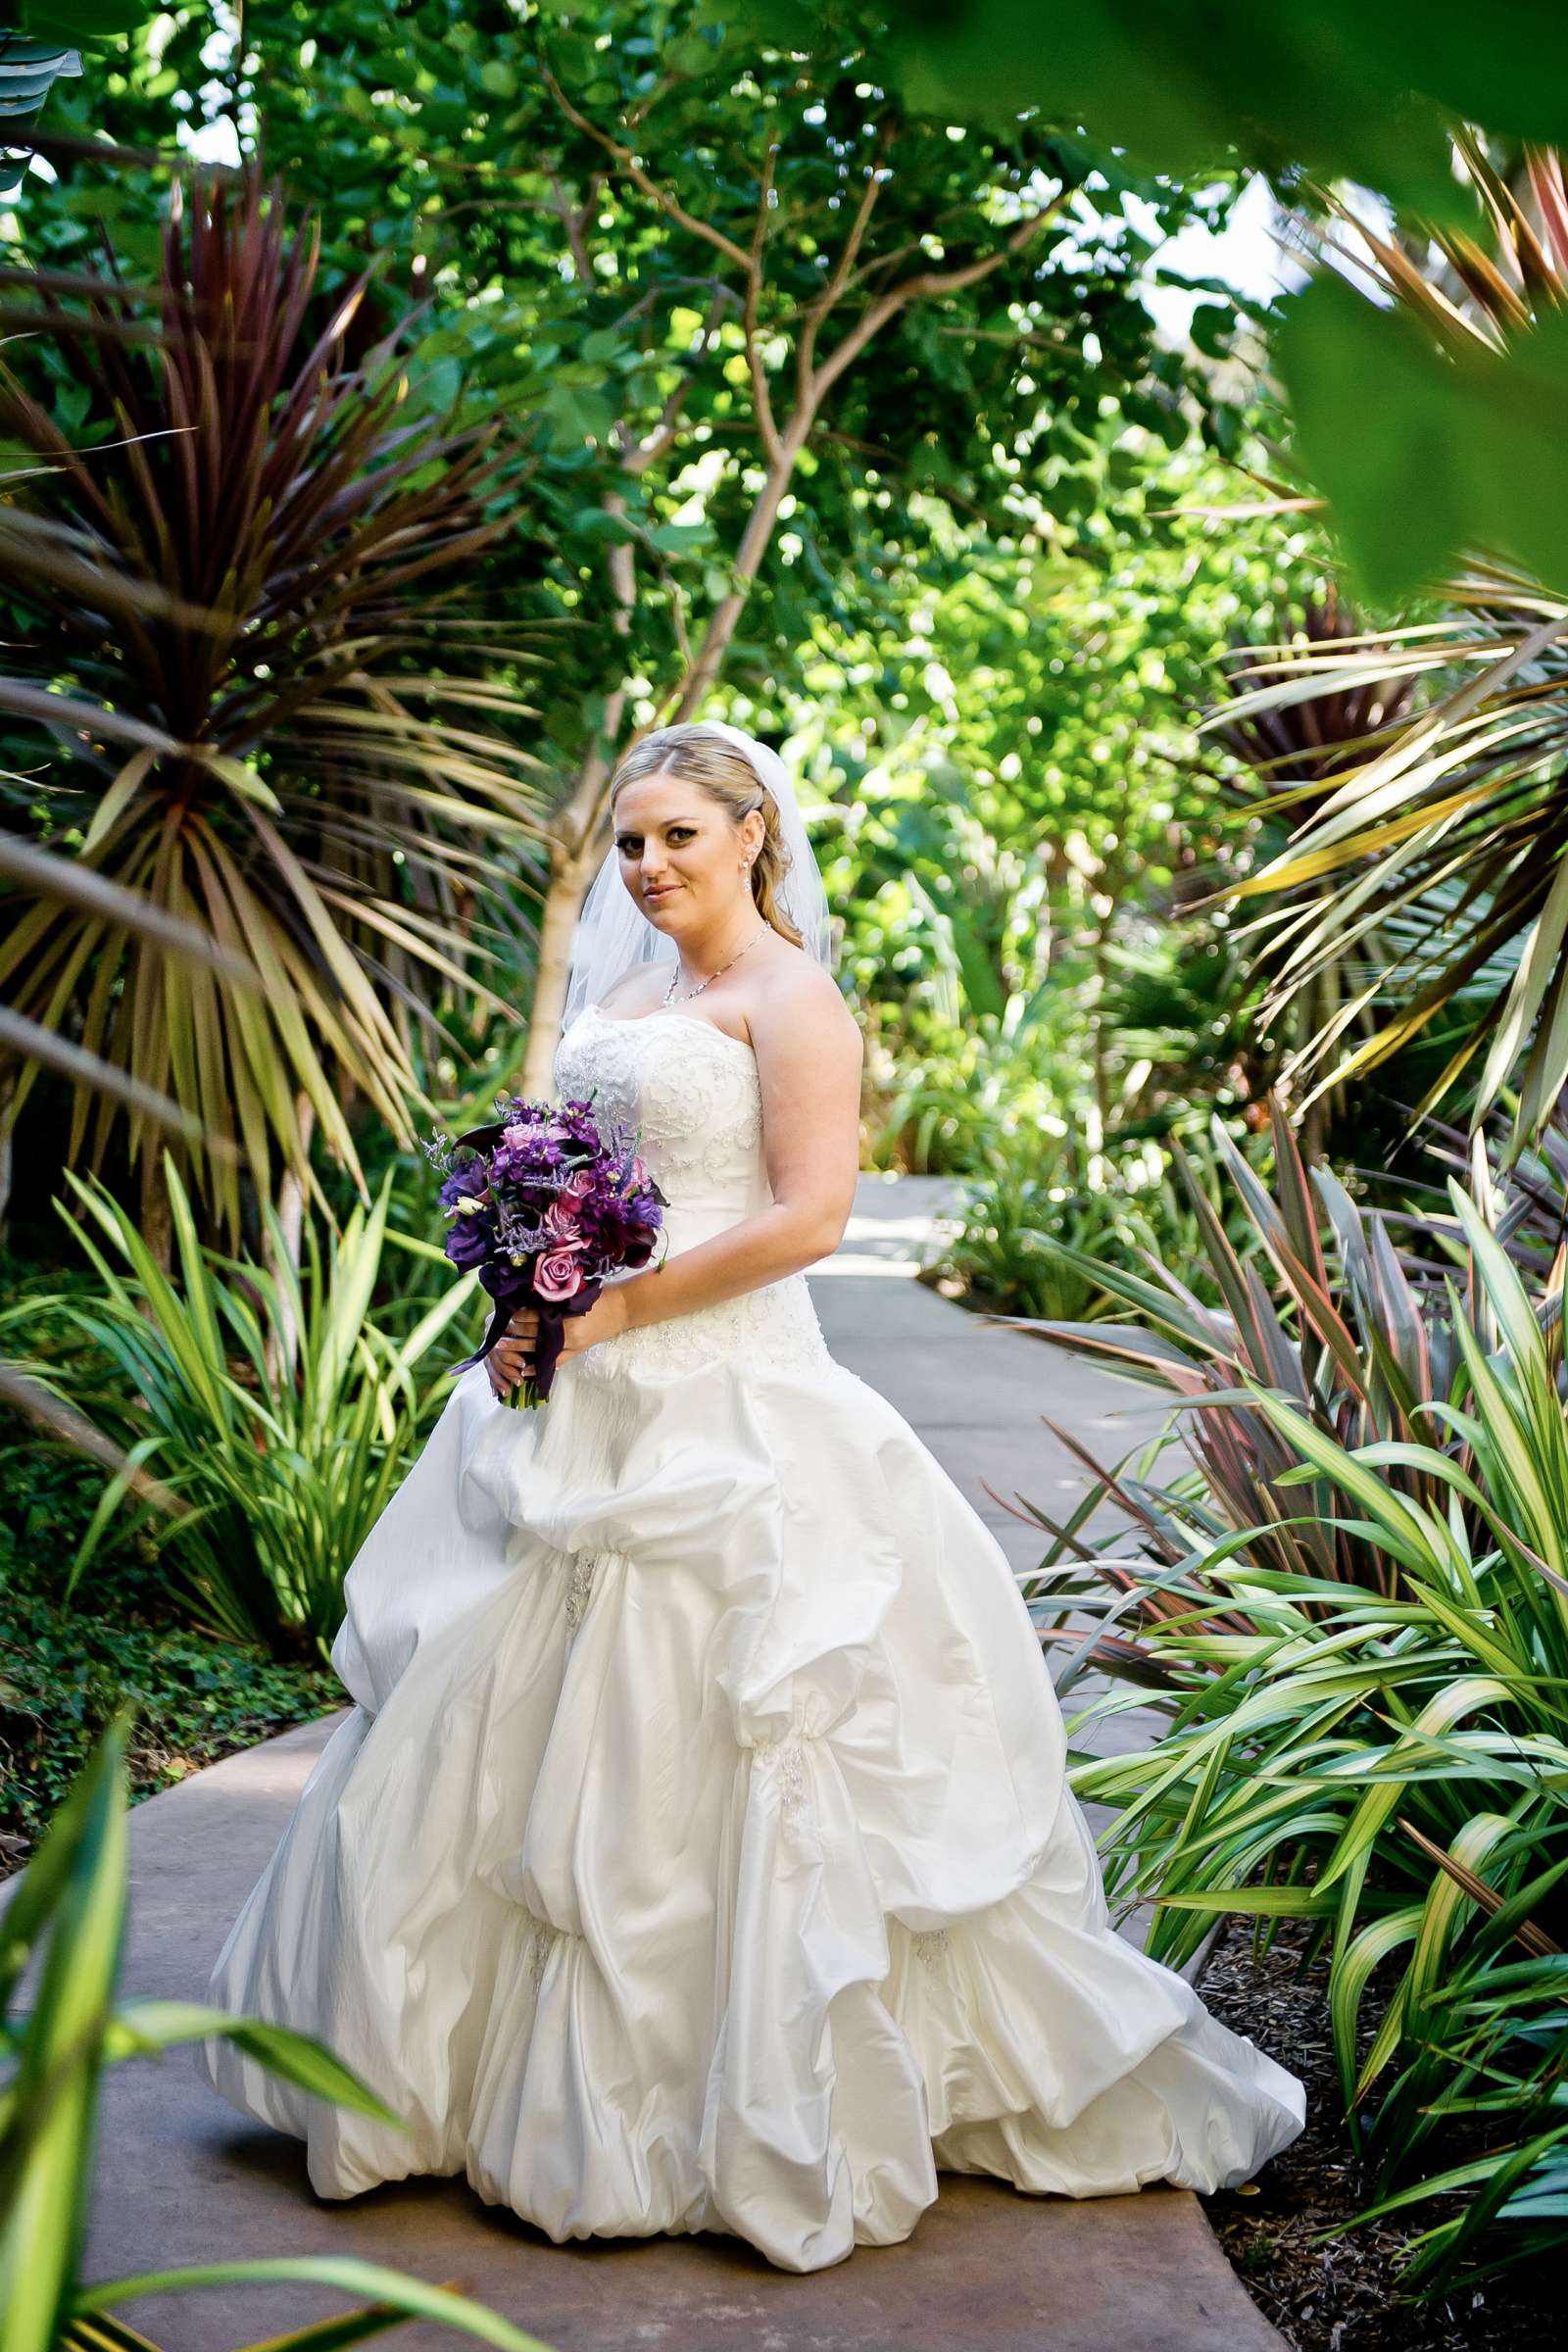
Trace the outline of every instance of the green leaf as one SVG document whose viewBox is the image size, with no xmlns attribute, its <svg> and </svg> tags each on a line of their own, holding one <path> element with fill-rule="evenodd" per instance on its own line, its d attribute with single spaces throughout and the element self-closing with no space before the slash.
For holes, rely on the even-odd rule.
<svg viewBox="0 0 1568 2352">
<path fill-rule="evenodd" d="M 23 0 L 22 18 L 30 30 L 74 43 L 111 39 L 137 28 L 159 12 L 148 0 Z"/>
<path fill-rule="evenodd" d="M 45 1870 L 54 1895 L 36 2000 L 22 2042 L 0 2143 L 0 2352 L 52 2352 L 81 2246 L 98 2092 L 101 2027 L 118 1970 L 126 1889 L 124 1741 L 129 1710 L 122 1709 L 105 1733 L 51 1835 L 64 1846 L 65 1874 Z"/>
<path fill-rule="evenodd" d="M 495 2347 L 497 2352 L 553 2352 L 549 2345 L 518 2328 L 483 2304 L 376 2263 L 351 2256 L 281 2257 L 207 2264 L 144 2274 L 78 2288 L 72 2309 L 80 2317 L 94 2316 L 124 2300 L 211 2283 L 307 2282 L 372 2297 L 409 2317 L 423 2317 Z"/>
<path fill-rule="evenodd" d="M 1472 547 L 1514 557 L 1558 588 L 1568 587 L 1568 466 L 1559 425 L 1568 396 L 1568 319 L 1554 312 L 1513 335 L 1502 353 L 1478 343 L 1441 350 L 1432 327 L 1404 307 L 1380 308 L 1331 270 L 1286 303 L 1277 355 L 1304 466 L 1330 501 L 1335 522 L 1346 538 L 1359 591 L 1376 604 L 1395 604 L 1440 581 L 1453 559 Z"/>
<path fill-rule="evenodd" d="M 1311 477 L 1326 494 L 1351 556 L 1359 592 L 1377 605 L 1394 604 L 1440 576 L 1469 528 L 1474 503 L 1455 471 L 1455 410 L 1427 336 L 1404 312 L 1381 310 L 1331 270 L 1283 304 L 1276 357 L 1290 402 L 1296 447 Z"/>
</svg>

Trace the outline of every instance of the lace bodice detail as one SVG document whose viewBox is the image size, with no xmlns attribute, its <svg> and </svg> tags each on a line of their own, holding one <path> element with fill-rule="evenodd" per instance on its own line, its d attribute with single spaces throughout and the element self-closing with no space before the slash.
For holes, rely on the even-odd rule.
<svg viewBox="0 0 1568 2352">
<path fill-rule="evenodd" d="M 557 1049 L 553 1074 L 558 1096 L 590 1099 L 604 1117 L 639 1128 L 641 1154 L 669 1201 L 656 1260 L 691 1246 L 765 1205 L 772 1198 L 763 1156 L 760 1081 L 753 1049 L 704 1018 L 669 1010 L 632 1018 L 612 1018 L 589 1005 L 573 1020 Z M 663 1319 L 598 1344 L 573 1360 L 573 1370 L 587 1377 L 613 1377 L 622 1371 L 676 1372 L 739 1352 L 754 1369 L 808 1370 L 832 1363 L 804 1274 L 798 1273 L 707 1308 Z"/>
<path fill-rule="evenodd" d="M 635 1019 L 610 1019 L 592 1005 L 579 1014 L 557 1048 L 555 1082 L 563 1097 L 592 1096 L 601 1114 L 641 1128 L 641 1152 L 673 1207 L 726 1207 L 743 1216 L 759 1201 L 770 1197 L 761 1160 L 762 1120 L 760 1080 L 752 1048 L 698 1016 L 662 1012 Z"/>
</svg>

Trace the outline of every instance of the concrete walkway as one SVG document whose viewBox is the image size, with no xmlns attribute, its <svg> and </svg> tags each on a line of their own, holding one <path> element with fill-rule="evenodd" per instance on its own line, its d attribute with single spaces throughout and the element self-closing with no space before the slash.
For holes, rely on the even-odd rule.
<svg viewBox="0 0 1568 2352">
<path fill-rule="evenodd" d="M 949 2352 L 970 2344 L 1013 2352 L 1259 2352 L 1283 2342 L 1257 2313 L 1211 2237 L 1196 2198 L 1170 2188 L 1085 2202 L 1023 2197 L 1002 2182 L 943 2174 L 940 2197 L 903 2246 L 859 2249 L 846 2262 L 804 2278 L 773 2270 L 754 2249 L 724 2237 L 602 2241 L 560 2247 L 507 2210 L 485 2206 L 462 2179 L 393 2182 L 346 2203 L 318 2200 L 304 2176 L 302 2143 L 248 2124 L 204 2085 L 184 2051 L 114 2067 L 104 2080 L 96 2184 L 82 2273 L 89 2280 L 199 2261 L 329 2252 L 381 2261 L 465 2290 L 564 2352 L 661 2346 L 678 2352 Z M 1041 1541 L 988 1498 L 981 1482 L 1060 1508 L 1082 1485 L 1078 1468 L 1040 1426 L 1044 1411 L 1112 1457 L 1152 1425 L 1139 1394 L 1022 1336 L 986 1325 L 907 1277 L 930 1242 L 947 1188 L 932 1180 L 864 1178 L 841 1251 L 810 1278 L 832 1352 L 896 1403 L 998 1535 L 1018 1570 L 1035 1564 Z M 200 1999 L 224 1933 L 274 1845 L 337 1714 L 232 1757 L 132 1809 L 131 1898 L 122 1994 Z M 122 2316 L 168 2352 L 221 2352 L 352 2308 L 357 2299 L 317 2287 L 213 2288 L 122 2306 Z M 397 2329 L 393 2342 L 416 2352 L 464 2341 L 427 2324 Z"/>
</svg>

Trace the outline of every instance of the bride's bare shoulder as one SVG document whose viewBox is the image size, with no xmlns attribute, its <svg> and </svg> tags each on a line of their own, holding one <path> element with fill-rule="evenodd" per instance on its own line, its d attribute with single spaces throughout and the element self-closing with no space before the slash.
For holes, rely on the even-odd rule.
<svg viewBox="0 0 1568 2352">
<path fill-rule="evenodd" d="M 746 1004 L 748 1027 L 760 1056 L 771 1047 L 787 1045 L 792 1054 L 842 1055 L 858 1066 L 864 1052 L 858 1025 L 833 976 L 813 957 L 798 951 L 772 958 L 764 973 L 756 977 Z"/>
</svg>

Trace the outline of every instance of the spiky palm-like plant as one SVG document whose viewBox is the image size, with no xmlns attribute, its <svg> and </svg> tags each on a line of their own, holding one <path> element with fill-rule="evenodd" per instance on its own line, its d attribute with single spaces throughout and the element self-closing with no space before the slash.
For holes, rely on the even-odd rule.
<svg viewBox="0 0 1568 2352">
<path fill-rule="evenodd" d="M 447 983 L 498 1004 L 478 973 L 506 906 L 495 863 L 538 839 L 540 803 L 515 661 L 461 604 L 474 560 L 510 526 L 522 458 L 494 425 L 457 430 L 414 397 L 406 321 L 350 355 L 370 278 L 324 298 L 315 230 L 254 175 L 192 184 L 175 197 L 151 296 L 106 276 L 83 302 L 16 271 L 95 441 L 76 446 L 16 371 L 0 368 L 0 428 L 34 452 L 38 469 L 17 494 L 73 535 L 79 574 L 14 576 L 7 584 L 28 626 L 0 685 L 0 705 L 16 712 L 28 687 L 56 757 L 38 773 L 38 738 L 11 730 L 11 767 L 83 867 L 138 892 L 257 970 L 261 990 L 236 989 L 201 961 L 172 962 L 108 915 L 42 892 L 14 920 L 0 956 L 0 996 L 14 1017 L 72 1034 L 156 1098 L 171 1096 L 222 1141 L 239 1144 L 260 1190 L 270 1196 L 277 1162 L 310 1189 L 310 1127 L 360 1176 L 342 1098 L 356 1087 L 401 1139 L 412 1144 L 411 1104 L 427 1108 L 409 1057 L 409 1028 Z M 190 1146 L 211 1204 L 232 1234 L 241 1214 L 235 1161 Z M 70 1142 L 75 1156 L 95 1100 L 94 1166 L 122 1104 L 82 1084 Z M 151 1215 L 158 1210 L 153 1120 L 133 1105 L 126 1115 Z M 164 591 L 161 612 L 98 594 L 97 577 Z M 29 1061 L 15 1090 L 14 1118 L 35 1072 Z"/>
<path fill-rule="evenodd" d="M 1191 1466 L 1150 1461 L 1089 1493 L 1066 1529 L 1031 1503 L 1021 1507 L 1054 1539 L 1027 1596 L 1046 1640 L 1068 1653 L 1059 1691 L 1097 1666 L 1132 1687 L 1093 1703 L 1091 1719 L 1153 1702 L 1171 1721 L 1158 1742 L 1074 1765 L 1077 1793 L 1118 1808 L 1106 1862 L 1111 1895 L 1156 1901 L 1150 1950 L 1179 1966 L 1218 1914 L 1305 1921 L 1330 1948 L 1329 2008 L 1349 2133 L 1368 2161 L 1374 2215 L 1443 2196 L 1442 2216 L 1410 2247 L 1409 2280 L 1439 2286 L 1560 2247 L 1568 2149 L 1563 2024 L 1568 1849 L 1568 1429 L 1563 1397 L 1563 1248 L 1509 1258 L 1541 1205 L 1499 1200 L 1477 1151 L 1470 1191 L 1450 1179 L 1444 1215 L 1426 1218 L 1424 1260 L 1396 1250 L 1388 1215 L 1361 1211 L 1326 1168 L 1307 1173 L 1277 1104 L 1273 1193 L 1218 1139 L 1258 1246 L 1243 1262 L 1210 1213 L 1205 1250 L 1226 1307 L 1203 1308 L 1183 1271 L 1099 1269 L 1104 1288 L 1134 1311 L 1122 1325 L 1020 1324 L 1156 1386 L 1182 1406 Z M 1123 1524 L 1099 1534 L 1091 1519 L 1105 1494 L 1122 1504 Z"/>
<path fill-rule="evenodd" d="M 1467 1072 L 1474 1078 L 1472 1118 L 1479 1124 L 1517 1074 L 1516 1149 L 1541 1129 L 1568 1075 L 1568 606 L 1561 595 L 1480 553 L 1438 592 L 1448 610 L 1437 618 L 1387 631 L 1385 651 L 1326 642 L 1307 651 L 1294 669 L 1249 696 L 1250 719 L 1317 708 L 1377 678 L 1386 690 L 1422 688 L 1422 699 L 1342 762 L 1301 823 L 1289 788 L 1277 797 L 1295 837 L 1243 886 L 1275 902 L 1289 933 L 1269 1007 L 1308 1000 L 1332 965 L 1383 936 L 1395 950 L 1363 993 L 1376 1015 L 1368 1033 L 1347 1046 L 1343 1009 L 1317 1021 L 1304 1054 L 1322 1087 L 1365 1072 L 1423 1036 L 1450 1049 L 1421 1106 L 1438 1103 Z M 1467 133 L 1455 145 L 1492 227 L 1489 244 L 1455 230 L 1437 230 L 1425 258 L 1341 210 L 1374 292 L 1414 318 L 1436 347 L 1469 366 L 1530 334 L 1568 306 L 1568 190 L 1557 154 L 1529 150 L 1515 185 Z"/>
<path fill-rule="evenodd" d="M 1224 692 L 1208 729 L 1242 766 L 1232 797 L 1247 813 L 1262 812 L 1273 855 L 1279 855 L 1281 816 L 1298 825 L 1328 798 L 1330 778 L 1356 757 L 1367 753 L 1408 714 L 1411 691 L 1408 682 L 1382 673 L 1388 641 L 1367 634 L 1331 581 L 1321 595 L 1305 598 L 1292 641 L 1275 645 L 1232 644 L 1232 665 L 1220 671 Z M 1321 1034 L 1371 1036 L 1372 1025 L 1364 995 L 1366 967 L 1378 957 L 1380 943 L 1374 935 L 1354 954 L 1323 956 L 1308 982 L 1290 994 L 1280 1013 L 1287 1035 L 1285 1082 L 1289 1082 L 1295 1055 Z M 1286 923 L 1273 911 L 1249 927 L 1256 970 L 1276 986 L 1296 945 L 1325 912 L 1325 890 L 1303 886 Z M 1268 695 L 1268 687 L 1298 675 L 1333 652 L 1348 658 L 1338 690 L 1305 698 Z M 1343 1090 L 1331 1090 L 1308 1105 L 1303 1130 L 1308 1155 L 1315 1158 L 1323 1146 L 1328 1118 L 1343 1101 Z"/>
</svg>

